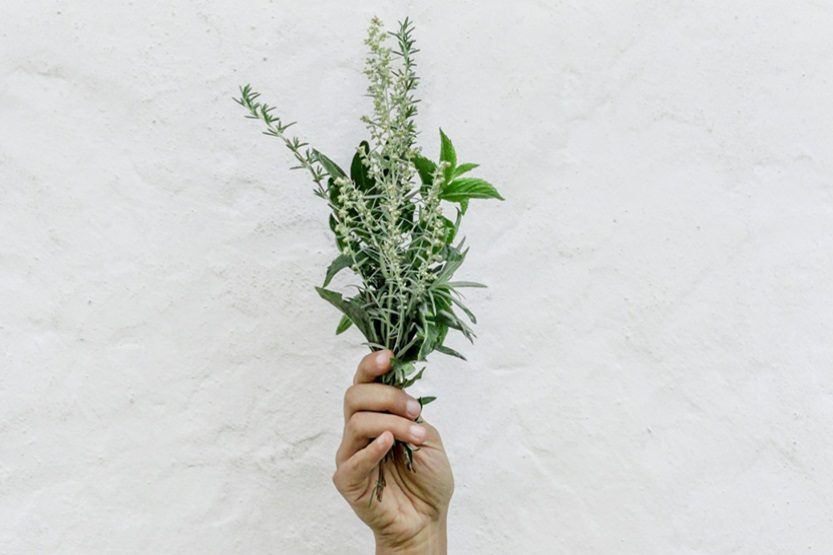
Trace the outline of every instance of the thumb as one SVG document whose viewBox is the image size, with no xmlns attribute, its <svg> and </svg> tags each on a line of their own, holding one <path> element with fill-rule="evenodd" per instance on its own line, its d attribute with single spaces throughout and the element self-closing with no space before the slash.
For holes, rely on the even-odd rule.
<svg viewBox="0 0 833 555">
<path fill-rule="evenodd" d="M 393 443 L 393 434 L 389 431 L 384 431 L 368 445 L 354 454 L 337 469 L 333 477 L 333 481 L 338 490 L 343 494 L 353 493 L 357 490 L 364 490 L 366 486 L 366 481 L 370 473 L 383 458 L 389 450 Z"/>
</svg>

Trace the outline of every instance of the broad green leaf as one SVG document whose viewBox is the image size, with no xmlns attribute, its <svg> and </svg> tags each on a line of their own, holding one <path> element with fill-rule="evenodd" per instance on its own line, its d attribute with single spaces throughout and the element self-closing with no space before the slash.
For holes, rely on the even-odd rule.
<svg viewBox="0 0 833 555">
<path fill-rule="evenodd" d="M 448 347 L 442 345 L 438 345 L 435 350 L 441 353 L 459 358 L 463 360 L 468 360 L 462 354 L 455 350 Z"/>
<path fill-rule="evenodd" d="M 452 178 L 456 178 L 480 166 L 479 164 L 471 163 L 464 163 L 459 166 L 455 169 L 453 173 Z"/>
<path fill-rule="evenodd" d="M 484 180 L 476 178 L 459 178 L 445 185 L 442 190 L 440 197 L 445 200 L 452 202 L 459 202 L 466 201 L 470 199 L 482 199 L 495 198 L 500 200 L 504 200 L 503 198 L 493 186 Z"/>
<path fill-rule="evenodd" d="M 460 201 L 460 210 L 461 214 L 465 214 L 468 208 L 468 203 L 469 203 L 468 199 L 464 199 Z"/>
<path fill-rule="evenodd" d="M 450 139 L 446 135 L 440 128 L 441 142 L 440 160 L 449 163 L 449 165 L 445 171 L 445 177 L 446 181 L 450 181 L 456 168 L 457 159 L 456 156 L 456 152 Z"/>
<path fill-rule="evenodd" d="M 362 162 L 362 157 L 359 151 L 363 150 L 365 153 L 369 153 L 369 145 L 366 141 L 362 141 L 359 146 L 356 153 L 353 158 L 351 165 L 351 177 L 361 191 L 368 191 L 374 183 L 367 173 L 367 169 Z"/>
<path fill-rule="evenodd" d="M 350 267 L 352 263 L 352 256 L 341 254 L 330 264 L 326 272 L 325 279 L 322 287 L 326 287 L 337 273 L 343 269 Z"/>
<path fill-rule="evenodd" d="M 322 153 L 314 149 L 314 153 L 317 159 L 322 165 L 329 175 L 334 178 L 341 177 L 346 177 L 345 172 L 336 164 L 330 159 Z"/>
<path fill-rule="evenodd" d="M 338 335 L 350 328 L 352 324 L 352 320 L 347 316 L 343 315 L 336 329 L 335 335 Z"/>
<path fill-rule="evenodd" d="M 423 184 L 430 185 L 433 180 L 433 175 L 436 170 L 436 164 L 429 159 L 419 155 L 417 155 L 413 160 L 414 165 L 418 173 Z"/>
</svg>

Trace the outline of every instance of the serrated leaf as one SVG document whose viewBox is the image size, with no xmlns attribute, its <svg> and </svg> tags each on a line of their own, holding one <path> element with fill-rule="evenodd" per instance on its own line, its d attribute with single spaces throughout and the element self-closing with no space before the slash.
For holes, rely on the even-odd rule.
<svg viewBox="0 0 833 555">
<path fill-rule="evenodd" d="M 353 323 L 347 315 L 343 315 L 336 329 L 335 334 L 339 335 L 351 327 Z"/>
<path fill-rule="evenodd" d="M 454 147 L 451 141 L 445 133 L 440 128 L 441 143 L 440 160 L 446 162 L 450 165 L 446 168 L 444 173 L 446 181 L 450 181 L 456 168 L 457 159 Z"/>
<path fill-rule="evenodd" d="M 436 164 L 431 160 L 419 155 L 414 157 L 413 162 L 423 184 L 430 185 L 433 180 L 433 175 L 436 170 Z"/>
<path fill-rule="evenodd" d="M 452 178 L 456 178 L 480 166 L 479 164 L 471 163 L 464 163 L 459 166 L 455 169 L 453 173 Z"/>
<path fill-rule="evenodd" d="M 330 264 L 326 272 L 325 279 L 321 287 L 326 287 L 337 273 L 343 269 L 350 267 L 352 263 L 352 256 L 341 254 Z"/>
<path fill-rule="evenodd" d="M 496 189 L 489 183 L 481 179 L 475 178 L 459 178 L 446 184 L 441 191 L 440 198 L 452 202 L 462 202 L 471 199 L 484 199 L 495 198 L 501 200 L 505 200 Z"/>
</svg>

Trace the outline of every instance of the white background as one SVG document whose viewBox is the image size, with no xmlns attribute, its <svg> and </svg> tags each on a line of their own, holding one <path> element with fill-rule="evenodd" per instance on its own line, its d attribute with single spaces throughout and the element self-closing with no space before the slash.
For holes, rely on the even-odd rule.
<svg viewBox="0 0 833 555">
<path fill-rule="evenodd" d="M 231 99 L 249 81 L 316 146 L 344 165 L 365 133 L 358 116 L 370 110 L 362 70 L 366 24 L 377 13 L 390 27 L 407 14 L 416 21 L 423 100 L 419 121 L 425 153 L 436 158 L 440 125 L 455 142 L 461 161 L 473 161 L 508 200 L 474 203 L 463 225 L 472 250 L 458 276 L 491 285 L 467 296 L 479 319 L 477 343 L 451 342 L 469 356 L 468 364 L 436 354 L 417 392 L 439 396 L 425 414 L 443 433 L 458 484 L 449 516 L 451 554 L 833 554 L 833 93 L 833 4 L 809 1 L 591 2 L 85 2 L 5 0 L 0 15 L 0 554 L 81 554 L 360 554 L 372 551 L 371 537 L 330 484 L 340 432 L 342 394 L 364 349 L 357 331 L 334 337 L 338 314 L 313 292 L 335 251 L 322 203 L 304 174 L 289 171 L 291 156 Z"/>
</svg>

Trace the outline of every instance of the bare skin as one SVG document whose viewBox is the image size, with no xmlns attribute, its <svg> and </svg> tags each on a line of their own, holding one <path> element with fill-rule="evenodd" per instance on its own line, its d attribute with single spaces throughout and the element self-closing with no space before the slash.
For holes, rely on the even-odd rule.
<svg viewBox="0 0 833 555">
<path fill-rule="evenodd" d="M 377 351 L 364 357 L 358 366 L 353 385 L 347 389 L 344 401 L 345 427 L 341 444 L 336 454 L 337 469 L 333 476 L 333 483 L 361 520 L 371 528 L 376 538 L 376 554 L 447 554 L 446 526 L 448 509 L 454 486 L 450 465 L 437 430 L 419 417 L 420 407 L 415 399 L 396 387 L 375 383 L 375 379 L 390 370 L 390 351 Z M 393 445 L 395 438 L 420 448 L 414 452 L 414 471 L 407 470 L 403 454 L 396 450 L 394 460 L 384 461 L 385 486 L 381 502 L 371 498 L 379 473 L 378 464 Z"/>
</svg>

